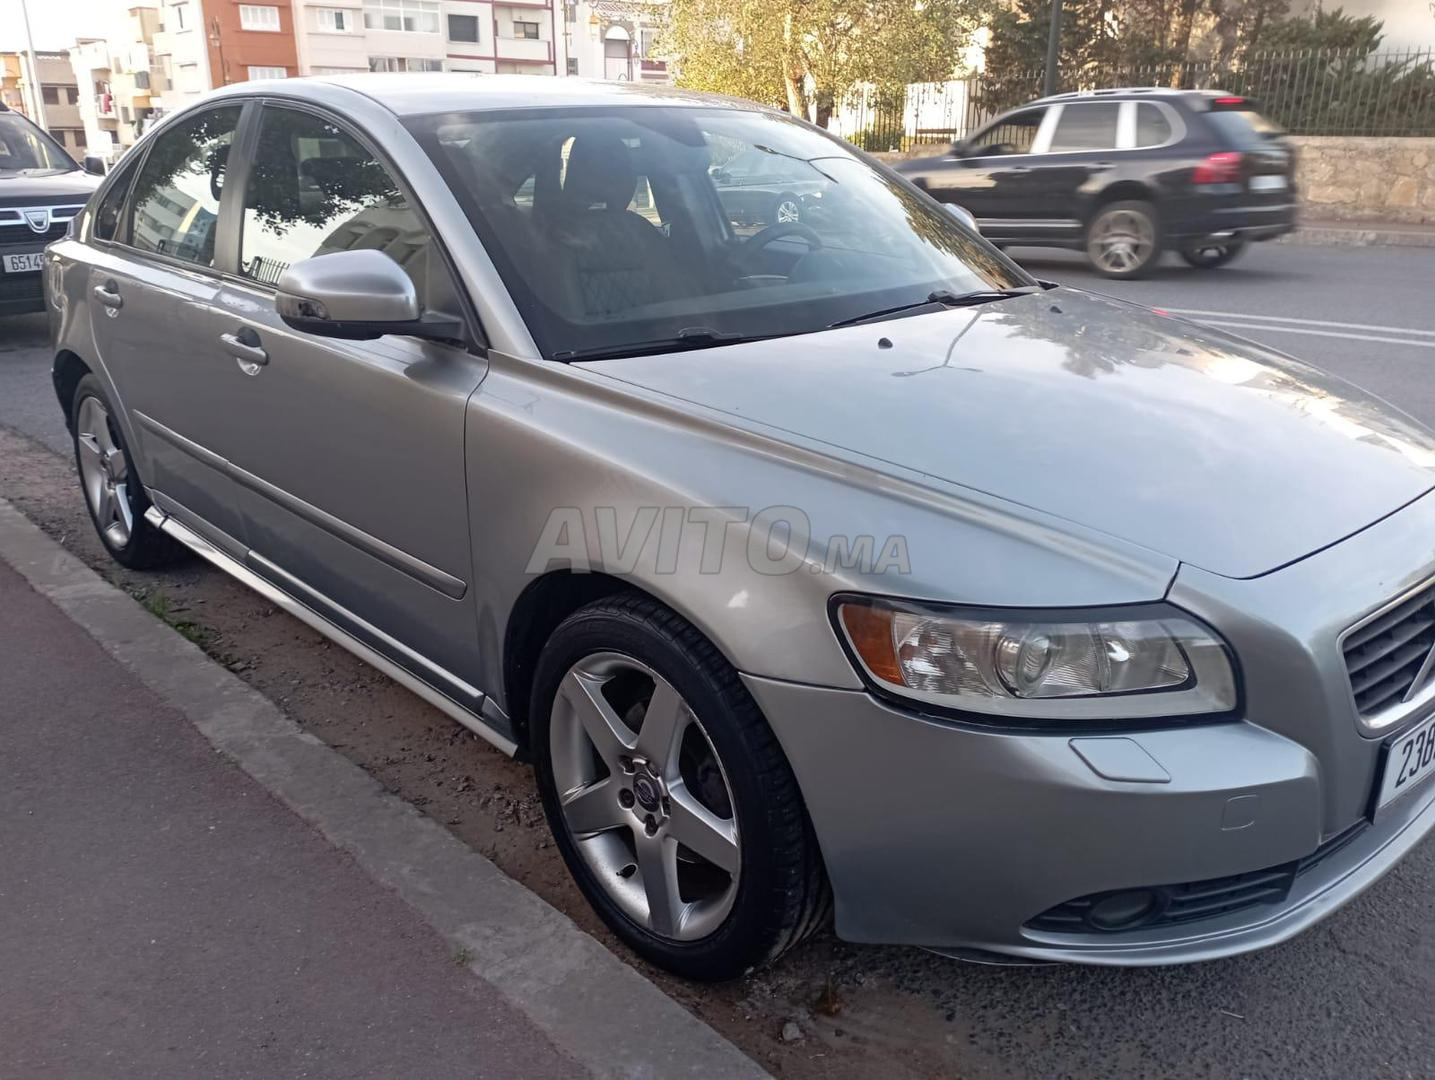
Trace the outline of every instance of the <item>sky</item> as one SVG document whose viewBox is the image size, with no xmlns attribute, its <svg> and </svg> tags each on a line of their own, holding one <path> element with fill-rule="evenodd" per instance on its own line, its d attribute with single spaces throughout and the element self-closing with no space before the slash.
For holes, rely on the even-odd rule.
<svg viewBox="0 0 1435 1080">
<path fill-rule="evenodd" d="M 125 0 L 26 0 L 36 48 L 40 50 L 57 50 L 71 47 L 77 37 L 103 36 L 110 21 L 133 5 Z M 20 0 L 0 0 L 0 51 L 26 48 Z"/>
</svg>

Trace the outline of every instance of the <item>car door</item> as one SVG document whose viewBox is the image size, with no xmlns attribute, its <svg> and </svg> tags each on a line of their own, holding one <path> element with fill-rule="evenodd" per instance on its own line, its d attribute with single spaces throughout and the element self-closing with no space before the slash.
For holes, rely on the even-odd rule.
<svg viewBox="0 0 1435 1080">
<path fill-rule="evenodd" d="M 1079 235 L 1094 197 L 1105 183 L 1102 177 L 1116 169 L 1122 103 L 1108 100 L 1069 101 L 1056 107 L 1049 142 L 1033 163 L 1028 187 L 1032 217 L 1044 223 L 1043 231 L 1058 237 Z"/>
<path fill-rule="evenodd" d="M 238 134 L 244 103 L 224 104 L 185 116 L 159 132 L 147 147 L 112 236 L 95 238 L 87 298 L 98 355 L 133 423 L 143 475 L 163 509 L 178 514 L 212 540 L 234 549 L 245 533 L 236 490 L 215 449 L 234 438 L 239 424 L 227 392 L 230 360 L 218 347 L 214 305 L 221 291 L 225 225 L 221 204 L 226 185 L 230 151 Z"/>
<path fill-rule="evenodd" d="M 468 682 L 477 651 L 476 615 L 468 591 L 473 576 L 463 455 L 465 404 L 486 371 L 486 360 L 470 347 L 391 335 L 365 342 L 314 336 L 288 327 L 274 310 L 275 285 L 287 267 L 303 259 L 361 248 L 384 250 L 410 274 L 424 307 L 468 319 L 447 263 L 424 218 L 392 169 L 341 120 L 298 107 L 265 102 L 235 180 L 240 189 L 238 272 L 221 290 L 217 300 L 223 339 L 230 343 L 228 407 L 243 418 L 243 432 L 225 451 L 244 488 L 251 566 L 435 687 L 471 707 L 481 700 Z"/>
<path fill-rule="evenodd" d="M 962 143 L 940 169 L 922 176 L 923 185 L 941 201 L 961 205 L 976 217 L 984 233 L 999 236 L 1006 222 L 1031 214 L 1031 170 L 1048 111 L 1045 106 L 1036 106 L 1003 116 Z"/>
</svg>

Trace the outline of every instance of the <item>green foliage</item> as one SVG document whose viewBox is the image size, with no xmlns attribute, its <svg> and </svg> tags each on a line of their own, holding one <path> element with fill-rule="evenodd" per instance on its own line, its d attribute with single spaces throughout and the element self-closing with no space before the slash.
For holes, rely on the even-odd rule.
<svg viewBox="0 0 1435 1080">
<path fill-rule="evenodd" d="M 806 114 L 812 110 L 823 123 L 837 102 L 859 82 L 900 87 L 912 82 L 944 80 L 954 74 L 964 47 L 983 20 L 986 0 L 671 0 L 659 48 L 675 59 L 679 86 L 732 94 Z"/>
</svg>

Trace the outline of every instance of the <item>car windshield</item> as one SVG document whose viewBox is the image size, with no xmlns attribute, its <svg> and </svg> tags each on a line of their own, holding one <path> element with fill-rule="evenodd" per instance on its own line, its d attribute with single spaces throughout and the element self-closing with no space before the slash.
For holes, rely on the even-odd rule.
<svg viewBox="0 0 1435 1080">
<path fill-rule="evenodd" d="M 75 162 L 46 135 L 23 118 L 13 113 L 0 114 L 0 172 L 69 171 L 76 168 Z"/>
<path fill-rule="evenodd" d="M 922 302 L 935 291 L 957 294 L 1032 285 L 1031 279 L 927 197 L 869 165 L 834 139 L 780 115 L 763 111 L 682 106 L 632 106 L 431 115 L 410 121 L 410 128 L 453 188 L 504 280 L 544 356 L 557 359 L 614 354 L 680 338 L 689 344 L 806 333 L 869 313 Z"/>
</svg>

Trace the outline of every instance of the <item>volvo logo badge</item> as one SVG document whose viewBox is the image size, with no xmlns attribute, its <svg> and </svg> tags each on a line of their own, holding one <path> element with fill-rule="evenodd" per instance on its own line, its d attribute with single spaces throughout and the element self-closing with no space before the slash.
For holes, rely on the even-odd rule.
<svg viewBox="0 0 1435 1080">
<path fill-rule="evenodd" d="M 655 811 L 659 804 L 659 795 L 655 784 L 646 777 L 638 777 L 634 782 L 633 789 L 637 802 L 647 811 Z"/>
<path fill-rule="evenodd" d="M 25 219 L 32 231 L 38 234 L 46 232 L 50 226 L 50 212 L 48 208 L 43 207 L 32 209 L 24 209 L 23 214 Z"/>
</svg>

